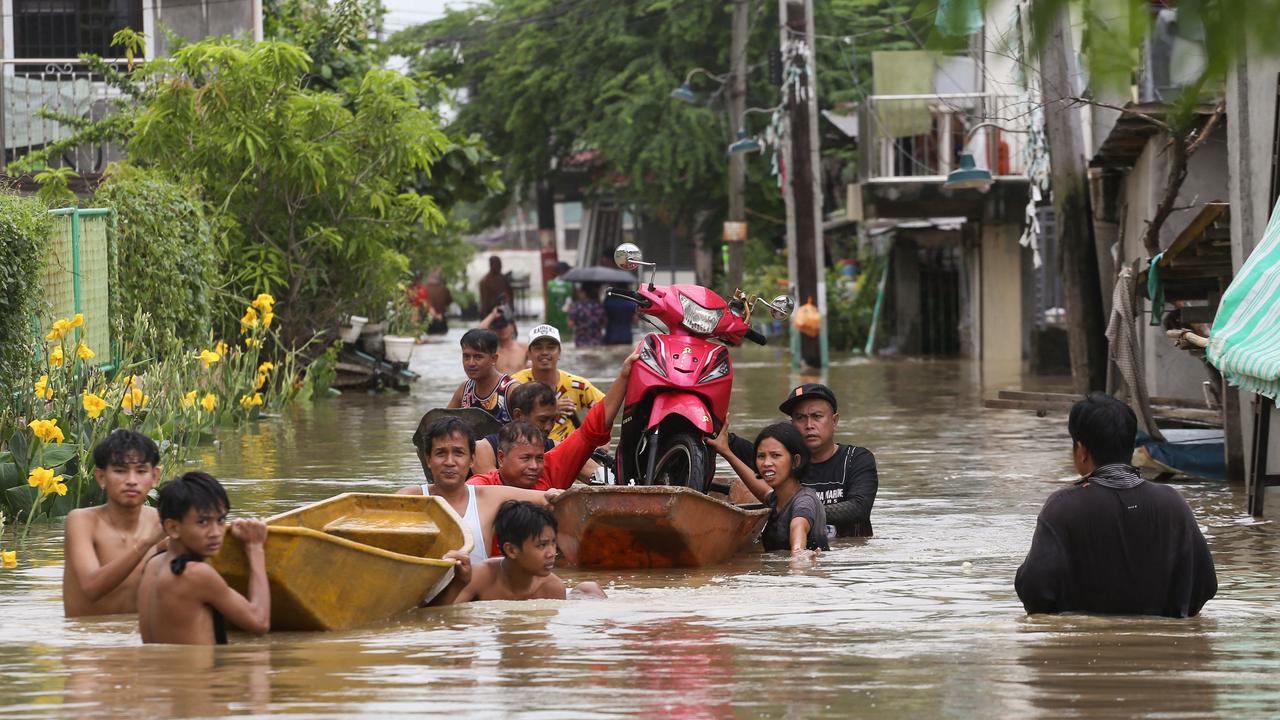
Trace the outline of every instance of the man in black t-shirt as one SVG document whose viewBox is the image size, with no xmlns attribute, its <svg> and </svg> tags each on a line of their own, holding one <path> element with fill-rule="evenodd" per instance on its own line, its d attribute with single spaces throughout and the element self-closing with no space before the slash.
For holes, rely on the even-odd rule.
<svg viewBox="0 0 1280 720">
<path fill-rule="evenodd" d="M 865 448 L 836 443 L 834 439 L 839 419 L 837 400 L 830 389 L 824 384 L 807 383 L 794 388 L 779 407 L 780 411 L 791 418 L 792 424 L 801 432 L 811 453 L 812 463 L 802 483 L 813 489 L 823 501 L 828 524 L 834 527 L 838 537 L 869 537 L 873 534 L 870 515 L 878 488 L 878 475 L 873 454 Z M 730 435 L 730 449 L 754 470 L 755 464 L 753 444 L 746 438 Z"/>
</svg>

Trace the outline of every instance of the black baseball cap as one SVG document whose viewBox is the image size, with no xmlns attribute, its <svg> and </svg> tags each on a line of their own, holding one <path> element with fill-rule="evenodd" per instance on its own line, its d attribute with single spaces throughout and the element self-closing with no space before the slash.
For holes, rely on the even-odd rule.
<svg viewBox="0 0 1280 720">
<path fill-rule="evenodd" d="M 795 406 L 803 400 L 812 399 L 821 399 L 827 401 L 831 406 L 833 412 L 838 412 L 837 401 L 832 391 L 825 384 L 807 383 L 796 387 L 789 394 L 786 400 L 781 403 L 779 407 L 780 412 L 790 415 Z"/>
</svg>

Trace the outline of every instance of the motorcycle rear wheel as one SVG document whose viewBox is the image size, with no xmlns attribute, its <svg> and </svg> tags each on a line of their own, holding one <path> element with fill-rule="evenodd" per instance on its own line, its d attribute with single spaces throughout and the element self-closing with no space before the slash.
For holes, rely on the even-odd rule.
<svg viewBox="0 0 1280 720">
<path fill-rule="evenodd" d="M 681 431 L 664 436 L 660 435 L 658 457 L 655 463 L 653 477 L 650 482 L 654 485 L 683 486 L 705 493 L 714 470 L 714 458 L 706 446 L 700 433 Z"/>
</svg>

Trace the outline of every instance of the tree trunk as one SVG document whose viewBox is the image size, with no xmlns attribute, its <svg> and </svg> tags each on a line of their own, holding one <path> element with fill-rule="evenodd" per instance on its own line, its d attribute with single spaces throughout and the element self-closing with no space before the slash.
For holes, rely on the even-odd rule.
<svg viewBox="0 0 1280 720">
<path fill-rule="evenodd" d="M 1107 356 L 1100 284 L 1092 230 L 1082 128 L 1079 113 L 1072 99 L 1077 95 L 1074 88 L 1078 72 L 1072 44 L 1067 9 L 1063 7 L 1053 15 L 1040 62 L 1042 89 L 1051 168 L 1051 183 L 1059 245 L 1072 377 L 1075 391 L 1081 393 L 1105 389 Z"/>
</svg>

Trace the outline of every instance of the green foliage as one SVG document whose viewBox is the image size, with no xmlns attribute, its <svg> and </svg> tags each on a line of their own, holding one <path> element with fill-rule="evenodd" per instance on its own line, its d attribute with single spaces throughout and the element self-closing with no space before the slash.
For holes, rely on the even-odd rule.
<svg viewBox="0 0 1280 720">
<path fill-rule="evenodd" d="M 211 292 L 217 260 L 204 204 L 193 192 L 165 178 L 158 171 L 142 169 L 128 164 L 118 164 L 111 167 L 95 198 L 97 204 L 114 209 L 113 239 L 115 261 L 112 265 L 113 317 L 122 320 L 132 319 L 139 311 L 152 313 L 152 322 L 158 334 L 192 343 L 207 338 L 211 330 Z"/>
<path fill-rule="evenodd" d="M 383 59 L 376 37 L 381 29 L 385 9 L 380 0 L 340 0 L 332 3 L 328 0 L 267 0 L 264 9 L 264 34 L 267 38 L 284 41 L 302 48 L 312 60 L 304 85 L 316 89 L 339 90 L 350 89 L 370 70 L 380 66 Z"/>
<path fill-rule="evenodd" d="M 75 193 L 69 189 L 69 181 L 80 176 L 69 167 L 45 168 L 36 174 L 33 179 L 39 186 L 36 197 L 51 208 L 57 208 L 76 205 L 77 201 Z"/>
<path fill-rule="evenodd" d="M 885 257 L 874 256 L 869 247 L 861 256 L 858 263 L 859 273 L 852 278 L 841 273 L 840 268 L 827 268 L 826 275 L 829 345 L 832 350 L 862 352 L 871 328 L 872 317 L 880 280 L 886 266 Z"/>
<path fill-rule="evenodd" d="M 408 57 L 414 75 L 439 77 L 454 93 L 467 92 L 450 129 L 463 134 L 478 134 L 504 159 L 506 187 L 530 189 L 548 177 L 553 167 L 572 167 L 591 191 L 616 195 L 626 202 L 640 203 L 670 223 L 688 225 L 696 212 L 707 207 L 720 209 L 724 203 L 726 129 L 715 108 L 674 104 L 668 94 L 693 67 L 727 67 L 729 17 L 723 4 L 637 1 L 553 3 L 548 0 L 494 0 L 450 13 L 439 21 L 400 32 L 388 42 L 390 52 Z M 770 34 L 765 22 L 756 22 L 754 35 L 762 39 Z M 757 86 L 757 94 L 772 105 L 773 89 Z"/>
<path fill-rule="evenodd" d="M 146 99 L 136 116 L 129 147 L 130 157 L 198 185 L 212 208 L 224 278 L 231 296 L 248 297 L 264 291 L 278 296 L 290 315 L 285 335 L 292 342 L 309 336 L 310 328 L 331 326 L 359 298 L 390 298 L 408 265 L 403 251 L 418 227 L 437 228 L 444 219 L 431 196 L 405 189 L 406 181 L 427 173 L 448 144 L 432 114 L 419 108 L 417 90 L 410 80 L 393 71 L 369 71 L 351 96 L 306 89 L 303 85 L 311 60 L 300 48 L 281 42 L 245 43 L 220 39 L 192 44 L 139 70 L 149 81 Z"/>
<path fill-rule="evenodd" d="M 8 398 L 27 384 L 35 342 L 33 322 L 41 310 L 43 270 L 46 262 L 50 224 L 48 212 L 41 202 L 6 191 L 0 193 L 0 396 Z"/>
</svg>

